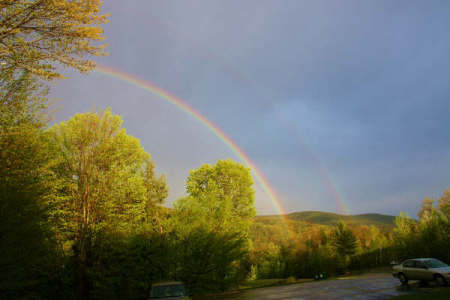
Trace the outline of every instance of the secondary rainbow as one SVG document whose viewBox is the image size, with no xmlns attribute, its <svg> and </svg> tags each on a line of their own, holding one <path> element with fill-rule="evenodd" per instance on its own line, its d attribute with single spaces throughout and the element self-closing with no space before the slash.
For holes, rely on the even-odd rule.
<svg viewBox="0 0 450 300">
<path fill-rule="evenodd" d="M 161 98 L 175 105 L 180 109 L 200 122 L 222 141 L 227 147 L 249 167 L 253 172 L 257 182 L 259 182 L 264 191 L 270 199 L 275 208 L 279 214 L 283 215 L 287 214 L 276 194 L 268 181 L 263 174 L 252 161 L 248 156 L 227 134 L 201 114 L 185 102 L 173 95 L 150 82 L 139 78 L 133 75 L 111 67 L 97 64 L 95 71 L 130 83 L 144 89 Z"/>
</svg>

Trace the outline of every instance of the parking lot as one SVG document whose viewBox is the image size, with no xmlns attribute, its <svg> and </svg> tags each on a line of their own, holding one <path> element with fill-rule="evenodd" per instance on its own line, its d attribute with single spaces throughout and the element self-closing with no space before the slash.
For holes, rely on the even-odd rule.
<svg viewBox="0 0 450 300">
<path fill-rule="evenodd" d="M 388 299 L 395 296 L 403 295 L 420 292 L 416 289 L 401 286 L 398 280 L 392 277 L 392 275 L 387 273 L 381 273 L 379 274 L 369 274 L 353 277 L 334 279 L 304 283 L 253 289 L 220 295 L 213 296 L 209 296 L 208 299 L 233 300 L 267 300 L 296 299 Z"/>
</svg>

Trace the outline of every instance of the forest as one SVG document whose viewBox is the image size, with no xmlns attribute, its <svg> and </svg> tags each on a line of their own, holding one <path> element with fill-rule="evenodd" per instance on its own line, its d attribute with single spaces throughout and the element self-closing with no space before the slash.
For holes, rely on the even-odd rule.
<svg viewBox="0 0 450 300">
<path fill-rule="evenodd" d="M 391 261 L 414 257 L 434 257 L 450 263 L 450 190 L 445 190 L 439 199 L 425 198 L 417 220 L 401 213 L 394 221 L 382 219 L 375 222 L 336 215 L 328 221 L 316 222 L 298 213 L 285 216 L 256 216 L 254 185 L 250 169 L 240 163 L 227 159 L 193 169 L 186 180 L 186 196 L 177 200 L 171 209 L 164 206 L 169 190 L 165 177 L 155 172 L 155 162 L 141 145 L 139 139 L 127 133 L 120 116 L 108 108 L 77 114 L 60 123 L 52 124 L 52 100 L 48 98 L 49 87 L 63 77 L 60 71 L 62 66 L 87 73 L 96 66 L 91 58 L 107 55 L 101 25 L 108 21 L 108 16 L 100 14 L 100 0 L 69 1 L 61 0 L 47 1 L 0 0 L 0 269 L 0 296 L 9 299 L 145 299 L 153 282 L 168 280 L 182 280 L 193 294 L 221 291 L 237 288 L 244 281 L 269 278 L 310 278 L 321 271 L 331 275 L 389 265 Z"/>
</svg>

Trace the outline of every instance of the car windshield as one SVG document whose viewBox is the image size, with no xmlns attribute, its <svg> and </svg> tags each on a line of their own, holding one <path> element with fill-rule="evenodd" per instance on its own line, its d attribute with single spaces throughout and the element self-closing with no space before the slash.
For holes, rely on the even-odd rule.
<svg viewBox="0 0 450 300">
<path fill-rule="evenodd" d="M 429 268 L 437 268 L 448 267 L 448 265 L 441 261 L 436 259 L 432 259 L 424 261 L 425 265 Z"/>
<path fill-rule="evenodd" d="M 185 296 L 185 292 L 184 288 L 182 284 L 179 284 L 175 285 L 166 285 L 156 286 L 152 288 L 151 297 L 152 298 L 161 298 L 172 297 Z"/>
</svg>

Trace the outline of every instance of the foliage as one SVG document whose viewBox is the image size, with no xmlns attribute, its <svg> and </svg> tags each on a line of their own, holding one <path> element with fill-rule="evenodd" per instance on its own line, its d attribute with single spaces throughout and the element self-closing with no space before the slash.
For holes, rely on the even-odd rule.
<svg viewBox="0 0 450 300">
<path fill-rule="evenodd" d="M 338 255 L 344 257 L 353 255 L 356 251 L 357 245 L 357 240 L 355 236 L 351 230 L 346 227 L 345 223 L 339 221 L 335 227 L 332 233 L 332 245 L 335 249 Z"/>
<path fill-rule="evenodd" d="M 429 217 L 432 214 L 433 210 L 433 206 L 434 200 L 429 198 L 425 198 L 422 203 L 421 208 L 421 209 L 418 213 L 418 217 L 421 219 Z"/>
<path fill-rule="evenodd" d="M 286 278 L 290 276 L 298 277 L 312 277 L 321 271 L 330 274 L 344 272 L 347 268 L 354 269 L 368 268 L 376 266 L 387 265 L 392 258 L 390 231 L 387 223 L 378 223 L 378 226 L 361 224 L 356 225 L 354 220 L 360 218 L 359 216 L 347 216 L 343 219 L 349 222 L 345 224 L 346 230 L 355 236 L 357 243 L 354 254 L 345 256 L 340 255 L 334 246 L 336 225 L 329 226 L 330 213 L 313 212 L 287 214 L 284 218 L 277 216 L 257 216 L 251 228 L 250 235 L 253 247 L 250 255 L 252 264 L 256 266 L 257 278 Z M 364 215 L 366 224 L 373 224 L 372 216 L 378 220 L 390 219 L 391 217 L 373 214 Z M 307 217 L 309 221 L 303 221 L 303 217 Z M 274 246 L 278 251 L 272 251 Z"/>
<path fill-rule="evenodd" d="M 126 134 L 125 129 L 121 128 L 122 121 L 120 117 L 112 114 L 109 109 L 100 114 L 94 113 L 77 114 L 68 121 L 53 126 L 49 131 L 53 140 L 56 162 L 53 168 L 59 179 L 58 191 L 52 202 L 51 220 L 55 224 L 62 243 L 72 246 L 79 270 L 79 284 L 83 297 L 87 297 L 87 284 L 86 271 L 92 246 L 98 236 L 107 233 L 125 234 L 135 232 L 151 221 L 153 212 L 167 195 L 164 178 L 156 178 L 153 171 L 154 167 L 149 155 L 140 145 L 138 139 Z"/>
<path fill-rule="evenodd" d="M 228 160 L 219 160 L 215 166 L 205 164 L 198 169 L 191 171 L 186 183 L 186 189 L 190 197 L 181 200 L 177 210 L 181 211 L 184 207 L 195 208 L 195 215 L 199 220 L 203 217 L 207 219 L 206 223 L 215 225 L 214 231 L 233 231 L 247 234 L 251 222 L 256 213 L 254 205 L 254 191 L 252 187 L 253 181 L 249 169 L 238 163 Z M 200 213 L 202 217 L 198 216 Z"/>
<path fill-rule="evenodd" d="M 140 233 L 138 234 L 125 235 L 113 234 L 103 234 L 97 237 L 92 247 L 92 261 L 94 262 L 88 269 L 89 280 L 92 284 L 90 294 L 91 299 L 146 299 L 150 292 L 151 283 L 171 278 L 174 273 L 175 261 L 175 248 L 172 241 L 166 237 L 155 233 Z"/>
<path fill-rule="evenodd" d="M 177 246 L 177 256 L 178 265 L 176 273 L 176 277 L 184 281 L 192 292 L 225 290 L 233 286 L 245 279 L 246 272 L 242 272 L 242 265 L 245 261 L 247 254 L 245 245 L 246 240 L 234 233 L 208 231 L 200 227 L 181 237 L 176 244 Z"/>
<path fill-rule="evenodd" d="M 43 79 L 51 79 L 61 77 L 56 69 L 57 65 L 69 66 L 77 69 L 82 72 L 86 72 L 94 68 L 94 63 L 84 57 L 104 55 L 105 46 L 94 43 L 103 40 L 101 27 L 99 25 L 106 23 L 106 15 L 100 15 L 100 0 L 79 0 L 75 1 L 57 0 L 5 0 L 0 2 L 0 70 L 1 78 L 11 78 L 25 70 Z"/>
<path fill-rule="evenodd" d="M 54 177 L 50 169 L 52 157 L 49 151 L 49 137 L 43 131 L 44 123 L 40 121 L 43 114 L 45 90 L 28 74 L 24 75 L 0 89 L 0 241 L 0 267 L 2 271 L 0 278 L 0 294 L 6 298 L 29 297 L 44 297 L 50 290 L 47 285 L 54 280 L 55 266 L 59 258 L 59 254 L 52 234 L 49 229 L 50 225 L 47 220 L 48 214 L 48 201 L 53 189 Z"/>
<path fill-rule="evenodd" d="M 81 220 L 81 224 L 74 224 L 72 230 L 77 237 L 83 235 L 82 231 L 95 231 L 94 227 L 117 231 L 127 231 L 138 226 L 144 221 L 149 221 L 152 208 L 161 203 L 167 194 L 164 177 L 158 178 L 154 176 L 154 165 L 150 160 L 150 156 L 140 145 L 138 139 L 126 134 L 125 129 L 121 128 L 122 121 L 120 117 L 112 114 L 109 109 L 100 114 L 94 113 L 77 114 L 67 122 L 63 122 L 52 127 L 49 131 L 53 139 L 58 157 L 58 163 L 54 169 L 63 182 L 61 183 L 58 204 L 64 207 L 74 207 L 69 213 L 68 220 Z"/>
<path fill-rule="evenodd" d="M 428 207 L 427 212 L 423 214 L 418 222 L 410 218 L 406 215 L 401 215 L 397 218 L 393 238 L 394 250 L 397 258 L 400 260 L 417 257 L 434 257 L 442 260 L 448 262 L 450 261 L 450 255 L 448 251 L 450 244 L 450 223 L 448 217 L 440 210 L 432 206 L 430 208 L 428 199 L 423 200 Z"/>
<path fill-rule="evenodd" d="M 230 160 L 223 161 L 219 160 L 215 166 L 204 165 L 198 169 L 190 172 L 186 185 L 189 196 L 178 200 L 175 204 L 170 224 L 174 235 L 180 243 L 178 247 L 178 264 L 177 276 L 186 281 L 192 290 L 224 290 L 245 279 L 250 270 L 248 262 L 248 252 L 249 248 L 248 231 L 255 213 L 254 200 L 253 182 L 248 169 L 241 165 Z"/>
<path fill-rule="evenodd" d="M 446 219 L 450 219 L 450 189 L 448 189 L 444 191 L 442 196 L 438 199 L 439 210 L 448 218 Z"/>
</svg>

